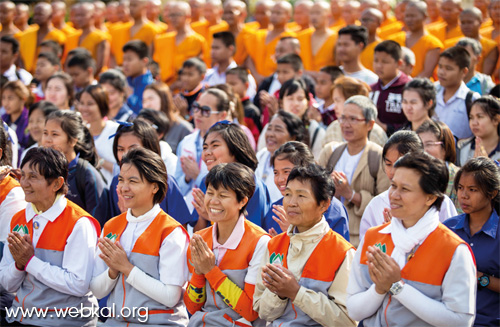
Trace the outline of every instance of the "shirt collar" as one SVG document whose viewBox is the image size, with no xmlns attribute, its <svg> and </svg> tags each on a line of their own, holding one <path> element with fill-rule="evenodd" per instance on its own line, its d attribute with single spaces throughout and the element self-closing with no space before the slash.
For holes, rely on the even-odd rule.
<svg viewBox="0 0 500 327">
<path fill-rule="evenodd" d="M 499 217 L 497 212 L 494 210 L 485 224 L 484 224 L 479 232 L 482 232 L 496 240 L 496 238 L 499 222 Z M 462 214 L 456 225 L 455 224 L 455 229 L 461 229 L 465 231 L 468 235 L 473 236 L 470 231 L 469 220 L 469 214 Z"/>
<path fill-rule="evenodd" d="M 131 212 L 131 209 L 128 209 L 127 212 L 126 218 L 129 224 L 130 223 L 138 223 L 146 221 L 154 218 L 160 213 L 161 209 L 159 204 L 155 204 L 152 209 L 151 209 L 147 212 L 144 214 L 137 217 L 133 216 Z"/>
<path fill-rule="evenodd" d="M 400 77 L 402 73 L 403 72 L 399 71 L 396 77 L 384 86 L 380 80 L 380 85 L 382 90 L 385 90 L 391 87 Z"/>
<path fill-rule="evenodd" d="M 463 81 L 462 81 L 460 86 L 456 93 L 455 94 L 452 98 L 454 97 L 465 100 L 466 97 L 469 90 L 469 89 Z"/>
<path fill-rule="evenodd" d="M 67 201 L 64 195 L 57 195 L 53 205 L 45 212 L 40 212 L 35 208 L 33 204 L 27 206 L 26 213 L 26 218 L 27 222 L 31 221 L 35 216 L 41 216 L 47 219 L 52 222 L 58 217 L 59 217 L 66 207 L 67 205 Z"/>
<path fill-rule="evenodd" d="M 16 71 L 16 66 L 13 64 L 5 71 L 3 75 L 9 79 L 15 77 L 17 80 Z"/>
<path fill-rule="evenodd" d="M 217 240 L 217 223 L 215 223 L 212 229 L 213 249 L 222 249 L 233 250 L 237 248 L 243 237 L 245 230 L 244 221 L 245 217 L 241 214 L 231 234 L 224 244 L 220 244 Z"/>
<path fill-rule="evenodd" d="M 323 237 L 330 227 L 329 226 L 324 216 L 322 216 L 321 220 L 311 228 L 305 232 L 299 233 L 295 225 L 290 225 L 287 231 L 287 235 L 291 238 L 291 242 L 295 239 L 299 238 L 303 240 L 312 240 L 313 242 L 318 238 Z"/>
</svg>

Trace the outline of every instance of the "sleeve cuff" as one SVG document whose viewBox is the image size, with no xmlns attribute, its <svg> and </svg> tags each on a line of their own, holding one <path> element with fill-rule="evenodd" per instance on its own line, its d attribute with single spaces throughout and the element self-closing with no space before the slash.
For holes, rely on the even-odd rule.
<svg viewBox="0 0 500 327">
<path fill-rule="evenodd" d="M 206 280 L 207 279 L 214 290 L 218 288 L 217 287 L 222 281 L 227 276 L 221 271 L 219 267 L 215 266 L 214 267 L 211 271 L 206 274 L 205 275 Z"/>
<path fill-rule="evenodd" d="M 200 288 L 204 286 L 205 286 L 206 280 L 205 276 L 203 275 L 199 275 L 193 272 L 190 282 L 193 286 Z"/>
<path fill-rule="evenodd" d="M 299 306 L 300 306 L 306 293 L 306 288 L 302 286 L 300 286 L 299 290 L 296 295 L 294 300 L 293 303 Z"/>
<path fill-rule="evenodd" d="M 135 265 L 131 271 L 130 271 L 129 275 L 126 280 L 127 283 L 131 285 L 133 285 L 135 279 L 137 274 L 140 274 L 140 269 L 136 267 Z M 108 274 L 108 278 L 113 281 L 117 280 L 115 279 L 111 279 L 109 276 L 109 272 Z M 117 279 L 119 275 L 120 274 L 118 274 Z"/>
<path fill-rule="evenodd" d="M 25 267 L 25 271 L 36 277 L 37 273 L 41 270 L 41 266 L 43 265 L 43 261 L 42 261 L 38 258 L 34 256 L 28 261 L 28 262 Z"/>
<path fill-rule="evenodd" d="M 385 297 L 388 294 L 380 294 L 376 291 L 375 286 L 375 284 L 372 284 L 368 290 L 368 294 L 372 297 L 382 302 Z"/>
</svg>

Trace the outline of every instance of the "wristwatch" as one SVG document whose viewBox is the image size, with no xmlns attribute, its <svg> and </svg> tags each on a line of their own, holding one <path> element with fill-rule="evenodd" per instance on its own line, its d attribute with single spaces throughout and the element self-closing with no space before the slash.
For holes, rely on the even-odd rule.
<svg viewBox="0 0 500 327">
<path fill-rule="evenodd" d="M 483 274 L 482 276 L 478 278 L 478 284 L 480 287 L 481 288 L 485 288 L 489 285 L 490 281 L 489 275 Z"/>
<path fill-rule="evenodd" d="M 391 295 L 396 296 L 394 295 L 398 295 L 402 291 L 404 286 L 404 283 L 401 279 L 400 281 L 393 283 L 389 291 Z"/>
</svg>

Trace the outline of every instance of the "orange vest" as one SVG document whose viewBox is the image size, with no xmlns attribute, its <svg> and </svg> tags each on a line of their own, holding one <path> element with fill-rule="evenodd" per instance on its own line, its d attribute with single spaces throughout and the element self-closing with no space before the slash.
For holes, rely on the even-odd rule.
<svg viewBox="0 0 500 327">
<path fill-rule="evenodd" d="M 0 204 L 3 202 L 12 189 L 16 187 L 20 187 L 20 186 L 19 182 L 9 175 L 7 175 L 0 183 Z"/>
</svg>

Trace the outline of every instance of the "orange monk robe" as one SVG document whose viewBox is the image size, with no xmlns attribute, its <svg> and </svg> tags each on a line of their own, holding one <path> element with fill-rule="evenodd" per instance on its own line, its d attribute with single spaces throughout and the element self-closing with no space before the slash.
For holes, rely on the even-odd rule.
<svg viewBox="0 0 500 327">
<path fill-rule="evenodd" d="M 100 30 L 95 30 L 90 33 L 82 40 L 80 44 L 79 43 L 82 32 L 83 31 L 79 30 L 77 32 L 69 36 L 66 43 L 65 52 L 66 54 L 75 48 L 80 47 L 87 49 L 91 53 L 93 58 L 96 60 L 97 58 L 98 47 L 100 43 L 106 40 L 110 41 L 110 37 L 109 33 L 104 32 Z"/>
<path fill-rule="evenodd" d="M 394 22 L 394 23 L 387 25 L 384 27 L 379 28 L 377 31 L 377 36 L 384 40 L 385 40 L 394 35 L 401 32 L 405 26 L 403 22 L 397 21 Z"/>
<path fill-rule="evenodd" d="M 61 29 L 60 30 L 68 37 L 73 34 L 77 32 L 77 29 L 67 24 L 65 24 L 65 26 Z"/>
<path fill-rule="evenodd" d="M 198 34 L 199 34 L 208 40 L 212 34 L 213 35 L 215 33 L 228 30 L 229 26 L 228 25 L 225 21 L 221 21 L 220 23 L 210 26 L 208 21 L 206 20 L 201 20 L 203 21 L 198 21 L 191 23 L 191 28 Z"/>
<path fill-rule="evenodd" d="M 245 61 L 248 56 L 248 48 L 252 46 L 251 42 L 253 37 L 254 37 L 255 31 L 253 28 L 249 27 L 245 24 L 241 31 L 237 36 L 235 40 L 236 46 L 236 50 L 233 56 L 234 61 L 239 65 L 243 65 Z M 226 26 L 228 27 L 223 31 L 228 31 L 230 26 Z"/>
<path fill-rule="evenodd" d="M 186 37 L 180 44 L 176 45 L 176 39 L 175 39 L 177 32 L 170 32 L 157 36 L 154 41 L 154 49 L 153 60 L 159 64 L 162 80 L 170 84 L 176 80 L 178 71 L 181 68 L 184 61 L 192 57 L 205 57 L 208 53 L 205 40 L 201 35 L 195 33 Z"/>
<path fill-rule="evenodd" d="M 209 48 L 211 48 L 211 46 L 213 39 L 213 35 L 216 33 L 224 31 L 228 31 L 229 27 L 229 26 L 226 21 L 222 21 L 221 23 L 211 26 L 208 29 L 207 35 L 206 36 L 201 34 L 207 41 Z"/>
<path fill-rule="evenodd" d="M 388 26 L 396 22 L 397 22 L 397 21 L 396 17 L 392 16 L 390 16 L 386 18 L 381 24 L 379 28 L 384 28 L 382 27 Z"/>
<path fill-rule="evenodd" d="M 365 47 L 360 55 L 360 60 L 363 66 L 368 69 L 372 71 L 373 71 L 374 50 L 375 48 L 381 41 L 374 41 Z"/>
<path fill-rule="evenodd" d="M 74 23 L 70 21 L 69 21 L 65 24 L 69 25 L 69 26 L 74 28 Z"/>
<path fill-rule="evenodd" d="M 495 41 L 488 38 L 482 37 L 480 37 L 479 41 L 480 41 L 482 48 L 481 59 L 477 62 L 476 69 L 478 72 L 482 72 L 482 70 L 484 62 L 484 58 L 486 58 L 491 51 L 497 47 L 498 47 L 498 43 Z M 444 43 L 445 49 L 455 46 L 457 43 L 462 37 L 458 37 L 453 39 L 448 40 Z M 490 36 L 491 38 L 491 33 Z"/>
<path fill-rule="evenodd" d="M 295 22 L 291 22 L 286 24 L 286 29 L 288 29 L 298 34 L 306 31 L 310 29 L 312 29 L 312 27 L 306 28 L 307 29 L 302 29 L 302 27 L 298 24 Z"/>
<path fill-rule="evenodd" d="M 305 70 L 312 71 L 319 71 L 323 67 L 330 65 L 335 65 L 334 50 L 337 39 L 337 34 L 331 34 L 325 41 L 321 47 L 314 56 L 312 49 L 312 35 L 315 29 L 309 29 L 305 31 L 298 34 L 297 37 L 300 43 L 301 49 L 300 55 L 302 59 Z"/>
<path fill-rule="evenodd" d="M 459 37 L 463 37 L 463 35 L 459 25 L 458 25 L 447 32 L 446 30 L 447 26 L 447 22 L 442 22 L 440 23 L 435 23 L 427 25 L 426 28 L 428 32 L 438 38 L 443 43 L 447 40 Z"/>
<path fill-rule="evenodd" d="M 39 29 L 38 25 L 34 25 L 33 28 L 28 29 L 21 35 L 19 43 L 20 43 L 20 53 L 24 64 L 24 68 L 31 73 L 33 73 L 35 68 L 35 64 L 38 54 L 39 50 L 36 46 L 37 42 L 37 33 Z M 58 42 L 63 48 L 67 39 L 65 34 L 61 31 L 57 29 L 52 29 L 45 37 L 42 41 L 51 40 Z"/>
<path fill-rule="evenodd" d="M 480 27 L 480 30 L 483 29 L 487 28 L 491 26 L 493 26 L 493 22 L 491 18 L 489 18 L 483 22 Z"/>
<path fill-rule="evenodd" d="M 345 21 L 342 17 L 337 20 L 336 20 L 328 27 L 331 29 L 337 31 L 346 26 L 346 22 Z"/>
<path fill-rule="evenodd" d="M 277 67 L 276 62 L 274 58 L 275 48 L 279 40 L 284 37 L 296 37 L 296 33 L 286 30 L 277 37 L 272 40 L 266 44 L 266 38 L 269 31 L 262 29 L 257 31 L 251 41 L 252 47 L 248 49 L 251 57 L 255 65 L 257 71 L 260 75 L 264 76 L 268 76 L 274 73 Z"/>
<path fill-rule="evenodd" d="M 152 22 L 149 21 L 143 25 L 140 30 L 136 32 L 134 36 L 130 37 L 130 30 L 133 26 L 133 22 L 123 23 L 119 26 L 115 28 L 110 29 L 109 33 L 111 37 L 111 52 L 113 55 L 117 64 L 117 65 L 121 65 L 123 60 L 123 53 L 122 49 L 125 44 L 131 40 L 141 40 L 149 46 L 153 43 L 155 36 L 160 33 L 159 28 Z"/>
<path fill-rule="evenodd" d="M 261 24 L 256 21 L 252 21 L 252 22 L 245 23 L 245 28 L 247 28 L 255 31 L 261 29 L 260 25 Z"/>
<path fill-rule="evenodd" d="M 444 47 L 442 42 L 434 36 L 429 34 L 426 34 L 419 39 L 410 49 L 414 52 L 416 61 L 412 73 L 412 77 L 418 76 L 423 70 L 426 57 L 428 51 L 438 48 L 441 49 Z M 398 43 L 402 46 L 406 46 L 406 32 L 401 32 L 388 39 L 393 40 Z"/>
<path fill-rule="evenodd" d="M 167 24 L 163 22 L 159 21 L 160 22 L 154 24 L 158 27 L 158 28 L 160 31 L 160 33 L 165 33 L 168 29 L 168 24 Z"/>
</svg>

